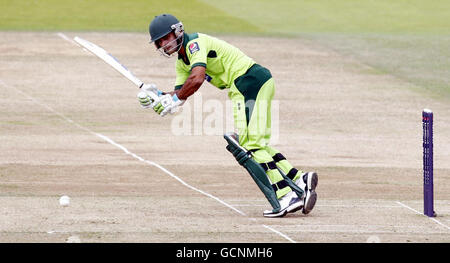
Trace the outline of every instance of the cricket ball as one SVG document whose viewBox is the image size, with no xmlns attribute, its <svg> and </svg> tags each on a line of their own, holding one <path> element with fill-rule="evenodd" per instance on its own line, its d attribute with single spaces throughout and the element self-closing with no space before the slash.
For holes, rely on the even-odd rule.
<svg viewBox="0 0 450 263">
<path fill-rule="evenodd" d="M 66 195 L 62 196 L 61 196 L 59 200 L 59 204 L 64 207 L 69 206 L 70 202 L 70 197 Z"/>
</svg>

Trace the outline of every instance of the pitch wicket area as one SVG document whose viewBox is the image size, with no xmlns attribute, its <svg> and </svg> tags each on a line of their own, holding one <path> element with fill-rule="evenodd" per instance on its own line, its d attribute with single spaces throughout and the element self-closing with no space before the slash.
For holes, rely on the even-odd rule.
<svg viewBox="0 0 450 263">
<path fill-rule="evenodd" d="M 257 47 L 235 38 L 231 38 L 263 63 L 273 64 L 273 72 L 278 81 L 280 99 L 290 101 L 282 91 L 298 90 L 294 99 L 303 101 L 300 111 L 306 113 L 301 117 L 291 104 L 285 104 L 282 131 L 302 147 L 294 146 L 284 138 L 279 145 L 297 165 L 317 169 L 321 175 L 318 205 L 310 216 L 293 215 L 283 219 L 267 220 L 259 216 L 265 208 L 264 200 L 251 180 L 225 151 L 222 138 L 196 136 L 171 138 L 165 119 L 152 118 L 136 104 L 134 89 L 120 75 L 53 34 L 39 33 L 4 33 L 6 41 L 0 43 L 1 69 L 2 129 L 1 195 L 2 200 L 0 242 L 63 242 L 74 235 L 84 242 L 289 242 L 364 242 L 378 238 L 382 242 L 437 242 L 449 240 L 449 169 L 443 161 L 448 153 L 446 115 L 439 126 L 440 134 L 436 176 L 436 210 L 440 224 L 414 212 L 421 209 L 421 131 L 416 112 L 403 110 L 418 104 L 434 102 L 416 96 L 406 90 L 389 92 L 377 85 L 388 84 L 399 87 L 405 84 L 385 76 L 372 76 L 354 67 L 355 62 L 293 40 L 289 44 L 297 44 L 306 67 L 286 67 L 289 57 L 279 53 L 280 61 L 269 62 L 273 57 L 263 57 Z M 145 36 L 137 34 L 87 34 L 119 56 L 136 74 L 170 87 L 172 82 L 171 63 L 153 54 L 151 47 L 129 48 L 128 44 L 145 40 Z M 243 213 L 239 213 L 214 199 L 183 185 L 173 177 L 127 153 L 117 144 L 142 158 L 160 164 L 187 184 L 214 196 Z M 365 108 L 364 103 L 372 102 L 371 108 L 385 106 L 386 100 L 401 101 L 390 113 L 382 116 Z M 57 204 L 58 195 L 72 195 L 72 206 L 63 209 Z M 203 91 L 206 96 L 223 100 L 226 96 L 206 86 Z M 359 106 L 361 116 L 347 112 L 345 105 Z M 400 143 L 394 147 L 379 143 L 390 136 L 395 136 L 389 143 Z M 343 125 L 356 116 L 358 120 L 350 129 Z M 302 72 L 294 79 L 294 85 L 284 77 L 297 75 L 296 69 Z M 400 153 L 396 159 L 382 156 L 396 151 Z M 337 98 L 339 89 L 346 89 L 346 97 Z M 434 109 L 444 111 L 446 107 L 438 103 Z M 179 150 L 173 153 L 167 151 L 168 146 Z M 383 129 L 377 129 L 377 123 L 384 123 Z M 326 70 L 318 65 L 327 61 Z M 403 136 L 394 135 L 403 130 Z M 394 149 L 400 145 L 407 149 Z M 148 70 L 157 67 L 159 72 Z M 319 111 L 319 116 L 310 114 Z"/>
</svg>

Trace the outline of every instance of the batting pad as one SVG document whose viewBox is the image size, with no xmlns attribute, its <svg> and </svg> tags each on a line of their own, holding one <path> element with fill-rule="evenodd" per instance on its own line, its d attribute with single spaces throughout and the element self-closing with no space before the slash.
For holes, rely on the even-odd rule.
<svg viewBox="0 0 450 263">
<path fill-rule="evenodd" d="M 259 163 L 255 162 L 251 157 L 251 153 L 246 150 L 246 149 L 239 145 L 236 133 L 228 133 L 223 136 L 228 143 L 227 150 L 231 152 L 241 166 L 243 166 L 248 172 L 265 196 L 273 208 L 272 212 L 276 213 L 280 211 L 280 205 L 277 198 L 276 193 L 273 189 L 272 185 L 267 176 L 264 170 Z"/>
</svg>

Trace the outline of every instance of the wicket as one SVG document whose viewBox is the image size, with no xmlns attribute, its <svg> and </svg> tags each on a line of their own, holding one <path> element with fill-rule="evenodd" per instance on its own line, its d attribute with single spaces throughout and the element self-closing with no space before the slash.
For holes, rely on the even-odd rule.
<svg viewBox="0 0 450 263">
<path fill-rule="evenodd" d="M 433 195 L 433 112 L 428 109 L 424 109 L 422 113 L 423 135 L 423 169 L 424 197 L 424 214 L 430 217 L 435 217 Z"/>
</svg>

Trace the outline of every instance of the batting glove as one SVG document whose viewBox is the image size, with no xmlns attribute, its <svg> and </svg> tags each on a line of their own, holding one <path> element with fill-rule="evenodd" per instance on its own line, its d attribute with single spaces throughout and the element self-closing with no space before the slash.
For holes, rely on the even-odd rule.
<svg viewBox="0 0 450 263">
<path fill-rule="evenodd" d="M 183 101 L 178 98 L 176 94 L 173 95 L 167 94 L 160 97 L 159 98 L 159 103 L 158 103 L 152 108 L 159 114 L 163 117 L 164 116 L 168 113 L 172 113 L 176 112 L 178 108 L 183 102 Z"/>
<path fill-rule="evenodd" d="M 153 107 L 155 102 L 158 98 L 158 97 L 162 95 L 162 92 L 156 88 L 156 85 L 152 84 L 144 84 L 142 88 L 141 89 L 142 91 L 137 94 L 138 99 L 140 104 L 143 108 L 148 108 Z"/>
</svg>

